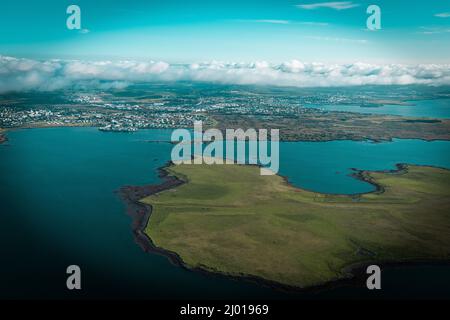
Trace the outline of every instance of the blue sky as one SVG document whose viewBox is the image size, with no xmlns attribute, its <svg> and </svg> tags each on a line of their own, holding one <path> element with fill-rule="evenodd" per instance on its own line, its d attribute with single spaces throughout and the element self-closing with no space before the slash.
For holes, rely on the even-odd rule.
<svg viewBox="0 0 450 320">
<path fill-rule="evenodd" d="M 0 13 L 0 55 L 32 58 L 121 59 L 150 59 L 184 63 L 210 60 L 233 61 L 262 61 L 279 62 L 291 60 L 333 62 L 416 63 L 450 63 L 450 0 L 410 1 L 398 0 L 344 1 L 299 0 L 255 1 L 236 0 L 220 1 L 193 1 L 163 0 L 159 1 L 117 0 L 76 1 L 50 0 L 23 1 L 18 0 L 2 0 L 2 9 Z M 382 11 L 382 31 L 366 31 L 366 9 L 369 4 L 378 4 Z M 77 4 L 81 8 L 83 32 L 66 29 L 66 7 L 71 4 Z"/>
</svg>

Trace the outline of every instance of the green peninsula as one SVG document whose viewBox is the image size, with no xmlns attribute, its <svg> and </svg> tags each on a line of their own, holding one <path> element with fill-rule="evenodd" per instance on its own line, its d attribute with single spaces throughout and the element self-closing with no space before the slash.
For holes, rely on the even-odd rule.
<svg viewBox="0 0 450 320">
<path fill-rule="evenodd" d="M 196 268 L 236 276 L 252 276 L 289 286 L 304 287 L 317 285 L 349 276 L 347 267 L 374 262 L 398 262 L 424 260 L 450 260 L 450 171 L 433 167 L 404 166 L 397 172 L 359 172 L 360 178 L 370 181 L 378 186 L 378 191 L 354 196 L 321 194 L 300 189 L 290 185 L 282 176 L 260 176 L 258 166 L 232 165 L 173 165 L 164 169 L 168 174 L 184 181 L 182 185 L 145 197 L 142 202 L 152 206 L 152 211 L 145 232 L 157 247 L 176 253 L 188 268 Z"/>
</svg>

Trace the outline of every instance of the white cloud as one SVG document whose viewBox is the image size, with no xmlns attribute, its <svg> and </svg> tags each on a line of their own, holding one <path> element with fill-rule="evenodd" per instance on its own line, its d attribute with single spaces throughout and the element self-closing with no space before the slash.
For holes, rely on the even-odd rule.
<svg viewBox="0 0 450 320">
<path fill-rule="evenodd" d="M 261 19 L 259 20 L 251 20 L 251 21 L 259 23 L 263 23 L 278 24 L 288 24 L 292 23 L 288 20 L 282 20 L 266 19 Z"/>
<path fill-rule="evenodd" d="M 442 12 L 444 13 L 439 13 L 434 15 L 435 17 L 444 18 L 449 18 L 450 16 L 450 12 Z"/>
<path fill-rule="evenodd" d="M 66 88 L 98 88 L 102 89 L 115 88 L 123 88 L 136 82 L 189 81 L 229 84 L 285 86 L 304 87 L 320 87 L 366 85 L 402 85 L 413 84 L 436 85 L 450 85 L 450 64 L 435 64 L 403 65 L 397 64 L 381 65 L 361 63 L 344 64 L 310 63 L 293 60 L 278 64 L 273 64 L 266 61 L 259 61 L 248 63 L 223 62 L 217 61 L 189 64 L 169 64 L 165 62 L 143 61 L 91 61 L 69 60 L 53 60 L 41 61 L 0 56 L 0 92 L 35 90 L 49 91 Z"/>
<path fill-rule="evenodd" d="M 307 4 L 301 4 L 297 5 L 297 7 L 302 9 L 311 10 L 321 8 L 328 8 L 336 10 L 344 10 L 360 6 L 360 4 L 354 3 L 351 1 L 342 1 L 338 2 L 326 2 Z"/>
<path fill-rule="evenodd" d="M 233 20 L 231 21 L 243 22 L 260 23 L 275 24 L 279 24 L 288 25 L 288 24 L 316 26 L 327 26 L 330 24 L 325 22 L 304 21 L 283 20 L 273 19 L 257 19 L 255 20 Z"/>
<path fill-rule="evenodd" d="M 420 34 L 429 35 L 446 33 L 450 33 L 450 28 L 434 27 L 420 27 L 421 32 L 420 30 L 418 33 Z"/>
<path fill-rule="evenodd" d="M 320 22 L 301 22 L 299 23 L 303 25 L 318 26 L 328 26 L 329 24 L 330 23 Z"/>
<path fill-rule="evenodd" d="M 344 38 L 328 37 L 312 36 L 307 36 L 306 38 L 315 40 L 336 42 L 347 43 L 366 44 L 368 43 L 368 40 L 362 39 L 354 39 Z"/>
</svg>

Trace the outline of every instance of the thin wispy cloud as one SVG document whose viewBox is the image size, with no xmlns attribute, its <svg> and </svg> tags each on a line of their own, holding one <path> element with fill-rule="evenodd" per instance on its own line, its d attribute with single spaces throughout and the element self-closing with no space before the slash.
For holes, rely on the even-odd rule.
<svg viewBox="0 0 450 320">
<path fill-rule="evenodd" d="M 360 6 L 360 4 L 355 3 L 352 1 L 341 1 L 337 2 L 326 2 L 307 4 L 300 4 L 296 7 L 307 10 L 312 10 L 322 8 L 327 8 L 337 10 L 344 10 L 349 9 Z"/>
<path fill-rule="evenodd" d="M 298 24 L 313 26 L 328 26 L 329 24 L 330 23 L 318 22 L 301 22 Z"/>
<path fill-rule="evenodd" d="M 420 27 L 420 32 L 419 30 L 418 34 L 428 35 L 441 34 L 446 33 L 450 33 L 450 28 L 434 27 Z"/>
<path fill-rule="evenodd" d="M 268 19 L 259 19 L 257 20 L 249 20 L 252 22 L 261 23 L 278 24 L 289 24 L 292 22 L 288 20 L 284 20 Z"/>
<path fill-rule="evenodd" d="M 434 15 L 435 17 L 444 18 L 449 18 L 450 16 L 450 12 L 442 12 L 444 13 L 439 13 Z"/>
<path fill-rule="evenodd" d="M 343 38 L 331 37 L 311 36 L 306 37 L 306 38 L 314 40 L 325 41 L 339 42 L 346 43 L 366 44 L 368 43 L 368 40 L 362 39 L 357 39 Z"/>
<path fill-rule="evenodd" d="M 325 22 L 304 21 L 285 20 L 273 19 L 261 19 L 245 20 L 241 19 L 239 20 L 232 20 L 235 21 L 239 22 L 256 23 L 275 24 L 288 25 L 299 25 L 318 26 L 327 26 L 330 24 Z"/>
</svg>

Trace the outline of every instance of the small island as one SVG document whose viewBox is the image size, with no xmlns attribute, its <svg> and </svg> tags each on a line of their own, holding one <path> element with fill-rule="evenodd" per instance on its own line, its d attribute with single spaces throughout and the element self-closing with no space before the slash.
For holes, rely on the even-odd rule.
<svg viewBox="0 0 450 320">
<path fill-rule="evenodd" d="M 323 194 L 300 189 L 291 185 L 282 176 L 260 176 L 258 166 L 232 164 L 228 165 L 172 165 L 161 169 L 164 181 L 161 185 L 121 188 L 122 197 L 128 202 L 128 211 L 134 218 L 133 228 L 136 238 L 145 250 L 162 253 L 186 268 L 257 280 L 286 287 L 303 288 L 326 284 L 332 281 L 351 277 L 353 268 L 375 263 L 430 261 L 450 261 L 450 171 L 440 168 L 405 165 L 398 165 L 398 170 L 382 172 L 355 171 L 355 176 L 377 186 L 376 192 L 350 196 Z"/>
</svg>

